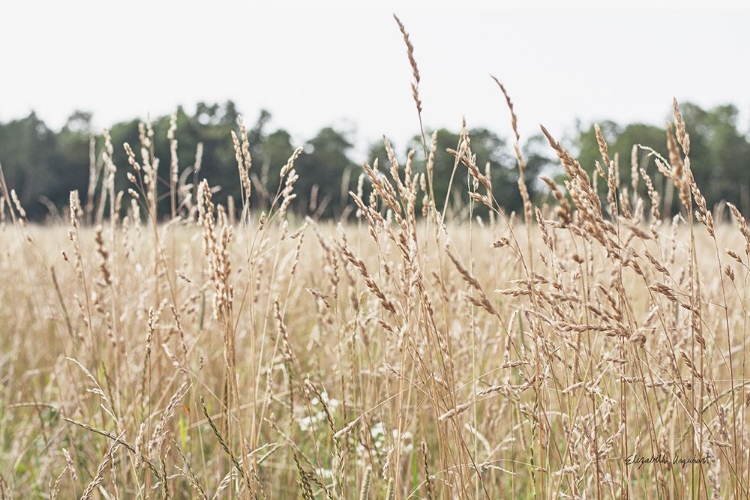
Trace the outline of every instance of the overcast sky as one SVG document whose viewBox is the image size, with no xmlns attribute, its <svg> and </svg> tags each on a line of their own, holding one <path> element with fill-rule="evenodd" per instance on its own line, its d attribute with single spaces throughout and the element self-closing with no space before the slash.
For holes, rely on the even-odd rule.
<svg viewBox="0 0 750 500">
<path fill-rule="evenodd" d="M 501 95 L 489 75 L 496 75 L 505 85 L 515 103 L 522 135 L 534 134 L 542 123 L 558 136 L 572 129 L 577 118 L 586 123 L 607 118 L 622 122 L 637 121 L 661 124 L 669 113 L 672 97 L 707 107 L 730 102 L 742 109 L 743 131 L 750 122 L 750 12 L 728 9 L 741 2 L 711 2 L 715 10 L 645 10 L 645 5 L 670 7 L 668 3 L 636 1 L 629 10 L 592 10 L 586 1 L 575 3 L 576 9 L 550 10 L 550 2 L 515 2 L 526 10 L 481 7 L 479 2 L 436 7 L 440 3 L 419 1 L 394 3 L 373 1 L 319 2 L 317 7 L 304 7 L 306 2 L 261 2 L 222 0 L 207 2 L 129 0 L 116 2 L 71 0 L 63 2 L 4 2 L 0 10 L 0 122 L 26 116 L 32 109 L 52 127 L 58 129 L 75 109 L 93 111 L 97 129 L 134 117 L 168 114 L 180 103 L 192 114 L 196 102 L 234 100 L 249 123 L 263 107 L 273 113 L 272 127 L 284 127 L 301 143 L 327 124 L 351 131 L 359 146 L 387 134 L 400 150 L 419 127 L 409 85 L 412 78 L 404 44 L 391 14 L 398 14 L 411 36 L 422 79 L 420 88 L 425 126 L 458 129 L 464 115 L 470 127 L 489 127 L 501 135 L 510 136 L 509 117 Z"/>
</svg>

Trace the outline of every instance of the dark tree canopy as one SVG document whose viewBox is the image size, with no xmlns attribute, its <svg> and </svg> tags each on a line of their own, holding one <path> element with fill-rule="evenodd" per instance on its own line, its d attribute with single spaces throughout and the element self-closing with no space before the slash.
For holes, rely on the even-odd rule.
<svg viewBox="0 0 750 500">
<path fill-rule="evenodd" d="M 365 158 L 356 158 L 353 152 L 354 136 L 332 127 L 323 127 L 315 136 L 296 144 L 289 131 L 273 127 L 272 114 L 262 109 L 255 116 L 245 115 L 245 126 L 252 165 L 249 174 L 252 186 L 251 209 L 266 210 L 283 187 L 279 173 L 298 145 L 304 149 L 294 166 L 299 176 L 294 192 L 298 195 L 288 209 L 301 216 L 345 218 L 353 212 L 349 191 L 356 191 L 362 159 L 372 165 L 376 158 L 384 174 L 391 169 L 382 140 L 373 142 Z M 9 189 L 14 189 L 31 219 L 42 220 L 67 204 L 70 191 L 78 190 L 82 198 L 88 197 L 92 160 L 95 177 L 102 175 L 104 138 L 91 127 L 92 113 L 76 110 L 58 132 L 50 129 L 34 112 L 24 118 L 0 124 L 0 161 Z M 738 128 L 738 108 L 729 104 L 706 110 L 687 102 L 680 107 L 691 138 L 690 156 L 694 175 L 710 205 L 726 200 L 736 204 L 746 215 L 750 210 L 750 145 L 747 132 Z M 204 177 L 216 189 L 215 202 L 225 204 L 231 195 L 238 211 L 243 199 L 231 133 L 239 133 L 238 118 L 241 114 L 232 101 L 221 103 L 198 103 L 192 112 L 179 107 L 176 112 L 177 154 L 181 183 L 188 185 Z M 476 155 L 476 165 L 484 173 L 488 165 L 495 200 L 502 210 L 521 212 L 522 203 L 518 188 L 518 163 L 511 143 L 491 130 L 479 128 L 469 130 L 471 152 Z M 471 205 L 475 215 L 485 216 L 488 210 L 479 203 L 470 204 L 468 193 L 473 184 L 465 167 L 447 150 L 459 147 L 460 133 L 439 128 L 434 168 L 433 190 L 439 211 L 446 207 L 449 216 L 467 218 Z M 610 158 L 618 160 L 621 185 L 630 185 L 632 146 L 638 144 L 648 145 L 668 159 L 665 128 L 640 123 L 620 124 L 606 120 L 599 125 L 608 144 Z M 521 146 L 526 164 L 525 181 L 533 200 L 545 201 L 548 188 L 537 179 L 541 173 L 560 177 L 562 169 L 542 134 L 528 138 Z M 160 158 L 158 194 L 160 215 L 170 214 L 170 142 L 167 136 L 172 117 L 160 116 L 152 119 L 153 141 L 147 154 Z M 139 120 L 115 123 L 109 131 L 114 149 L 113 160 L 117 168 L 115 182 L 117 191 L 126 191 L 129 185 L 126 175 L 130 169 L 123 145 L 128 142 L 140 158 Z M 602 160 L 593 126 L 578 126 L 569 145 L 583 167 L 592 173 L 596 162 Z M 680 210 L 672 185 L 658 172 L 645 150 L 637 149 L 635 161 L 647 170 L 666 205 L 664 214 Z M 403 166 L 409 150 L 414 150 L 412 172 L 425 173 L 425 161 L 421 135 L 415 135 L 405 148 L 396 150 L 397 161 Z M 201 171 L 195 175 L 196 152 L 202 144 Z M 643 182 L 638 183 L 639 195 L 646 197 Z M 604 197 L 607 183 L 599 182 Z M 99 197 L 100 183 L 92 195 Z M 368 181 L 362 187 L 368 193 Z"/>
<path fill-rule="evenodd" d="M 697 183 L 710 206 L 723 200 L 735 204 L 746 214 L 750 212 L 750 143 L 747 132 L 738 130 L 738 109 L 732 105 L 722 105 L 706 111 L 693 103 L 686 103 L 679 106 L 690 138 L 690 156 L 692 170 Z M 652 148 L 668 159 L 666 128 L 638 123 L 622 125 L 609 121 L 599 124 L 603 134 L 608 143 L 609 158 L 619 160 L 619 172 L 621 185 L 631 185 L 632 145 L 643 145 Z M 581 165 L 588 171 L 593 173 L 596 160 L 603 164 L 593 125 L 586 129 L 579 128 L 574 143 L 574 148 Z M 656 184 L 656 190 L 668 194 L 661 199 L 671 201 L 670 206 L 664 208 L 664 214 L 673 214 L 680 209 L 677 198 L 670 193 L 674 186 L 657 171 L 654 161 L 647 158 L 648 152 L 638 148 L 636 161 L 645 168 Z M 640 182 L 639 193 L 645 197 L 645 186 Z M 604 192 L 605 184 L 600 182 L 600 191 Z"/>
</svg>

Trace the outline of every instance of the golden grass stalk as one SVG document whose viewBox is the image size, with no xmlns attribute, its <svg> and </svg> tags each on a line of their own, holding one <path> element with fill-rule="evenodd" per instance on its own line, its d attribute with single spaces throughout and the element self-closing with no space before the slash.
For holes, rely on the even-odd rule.
<svg viewBox="0 0 750 500">
<path fill-rule="evenodd" d="M 413 81 L 411 84 L 412 96 L 415 103 L 418 115 L 420 129 L 425 157 L 427 157 L 427 144 L 422 117 L 422 103 L 419 94 L 420 75 L 414 55 L 414 48 L 405 27 L 398 17 L 394 14 L 393 16 L 399 28 L 407 48 L 407 54 L 412 71 L 413 77 Z"/>
</svg>

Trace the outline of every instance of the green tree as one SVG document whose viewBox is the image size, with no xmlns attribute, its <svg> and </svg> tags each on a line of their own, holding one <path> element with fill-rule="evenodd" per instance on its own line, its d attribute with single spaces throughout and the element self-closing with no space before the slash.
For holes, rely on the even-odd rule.
<svg viewBox="0 0 750 500">
<path fill-rule="evenodd" d="M 517 183 L 519 173 L 516 162 L 505 140 L 490 130 L 482 128 L 468 130 L 471 152 L 476 155 L 476 165 L 484 175 L 488 164 L 495 199 L 500 206 L 507 211 L 517 211 L 522 205 Z M 433 190 L 439 211 L 447 204 L 450 213 L 468 215 L 469 197 L 468 193 L 471 179 L 467 168 L 462 164 L 456 165 L 455 157 L 447 149 L 457 150 L 461 135 L 441 128 L 437 132 L 437 144 L 433 175 Z M 409 146 L 417 151 L 422 151 L 421 136 L 415 136 Z M 485 215 L 488 211 L 483 205 L 474 204 L 474 214 Z M 532 181 L 537 174 L 528 168 L 526 174 L 527 180 Z M 533 191 L 533 182 L 527 182 L 529 189 Z M 479 193 L 484 194 L 483 188 L 480 187 Z"/>
<path fill-rule="evenodd" d="M 690 138 L 690 150 L 691 166 L 695 179 L 710 206 L 724 200 L 729 201 L 739 206 L 746 214 L 750 209 L 750 143 L 746 134 L 737 129 L 738 111 L 734 105 L 718 106 L 710 110 L 705 110 L 692 103 L 684 103 L 680 107 Z M 599 125 L 608 144 L 608 153 L 611 160 L 618 158 L 620 182 L 624 187 L 631 184 L 631 153 L 633 145 L 641 144 L 654 149 L 665 158 L 669 158 L 667 150 L 665 128 L 639 123 L 624 126 L 607 120 Z M 662 215 L 672 214 L 681 209 L 677 197 L 673 195 L 674 186 L 657 171 L 653 161 L 648 160 L 644 151 L 638 149 L 636 161 L 648 171 L 663 201 Z M 597 142 L 594 125 L 584 129 L 580 127 L 574 142 L 581 165 L 592 175 L 596 161 L 603 163 Z M 639 183 L 639 196 L 646 197 L 644 185 Z M 606 182 L 599 182 L 600 193 L 606 193 Z"/>
<path fill-rule="evenodd" d="M 43 194 L 58 210 L 69 203 L 69 195 L 71 191 L 77 190 L 83 203 L 85 203 L 88 188 L 90 168 L 90 145 L 92 112 L 76 111 L 70 116 L 61 130 L 56 134 L 55 147 L 55 152 L 50 165 L 55 181 L 48 184 Z"/>
<path fill-rule="evenodd" d="M 295 163 L 295 167 L 300 177 L 294 188 L 297 194 L 296 207 L 300 213 L 326 217 L 342 215 L 349 203 L 348 192 L 356 188 L 355 164 L 348 158 L 348 152 L 352 149 L 352 144 L 344 134 L 330 127 L 325 127 L 319 131 L 317 135 L 306 143 L 304 151 Z"/>
<path fill-rule="evenodd" d="M 217 103 L 209 104 L 202 101 L 196 105 L 196 111 L 194 117 L 200 125 L 209 126 L 222 125 L 231 127 L 236 124 L 239 113 L 234 102 L 229 100 L 222 104 Z"/>
<path fill-rule="evenodd" d="M 746 134 L 738 130 L 738 109 L 733 105 L 721 105 L 705 111 L 693 103 L 685 103 L 680 107 L 691 142 L 690 151 L 691 163 L 695 178 L 709 204 L 713 205 L 722 200 L 730 201 L 742 209 L 745 214 L 750 213 L 750 145 Z"/>
<path fill-rule="evenodd" d="M 242 199 L 237 161 L 231 135 L 232 130 L 239 136 L 238 118 L 239 114 L 232 101 L 221 104 L 198 103 L 194 115 L 188 115 L 182 107 L 177 108 L 176 133 L 179 174 L 185 184 L 193 184 L 195 157 L 198 144 L 202 142 L 203 150 L 199 179 L 206 179 L 215 191 L 214 201 L 227 206 L 228 197 L 232 196 L 239 212 Z M 261 110 L 256 121 L 246 126 L 252 161 L 251 176 L 254 185 L 250 204 L 255 208 L 265 208 L 278 187 L 278 172 L 292 153 L 291 138 L 286 131 L 278 130 L 268 135 L 266 129 L 271 116 L 267 110 Z M 153 119 L 153 155 L 159 160 L 158 181 L 159 213 L 162 217 L 170 213 L 169 180 L 171 158 L 168 132 L 172 116 L 162 116 Z M 133 148 L 140 162 L 139 120 L 115 124 L 110 131 L 115 149 L 114 160 L 118 168 L 116 183 L 119 189 L 130 187 L 125 175 L 130 169 L 122 144 L 128 142 Z"/>
<path fill-rule="evenodd" d="M 500 207 L 507 212 L 522 210 L 522 201 L 518 185 L 519 171 L 516 157 L 505 140 L 490 130 L 482 128 L 468 130 L 471 152 L 476 155 L 476 165 L 484 175 L 488 164 L 493 190 L 493 196 Z M 466 167 L 460 163 L 456 164 L 455 157 L 446 150 L 456 150 L 459 146 L 460 134 L 440 128 L 437 132 L 437 143 L 433 173 L 433 191 L 438 209 L 442 211 L 446 204 L 449 214 L 461 217 L 468 216 L 469 198 L 469 185 L 473 182 Z M 532 137 L 523 149 L 526 167 L 524 176 L 531 198 L 538 197 L 541 191 L 536 178 L 545 169 L 549 169 L 556 164 L 543 149 L 543 135 Z M 390 166 L 385 147 L 381 141 L 371 145 L 368 154 L 368 161 L 372 165 L 377 158 L 383 172 L 389 172 Z M 421 135 L 416 135 L 409 143 L 409 149 L 416 151 L 414 164 L 412 168 L 412 172 L 425 173 L 425 166 Z M 489 212 L 484 206 L 475 203 L 473 209 L 475 215 L 485 215 Z M 397 155 L 397 161 L 403 166 L 406 156 Z M 484 189 L 480 187 L 479 194 L 485 194 Z"/>
<path fill-rule="evenodd" d="M 285 130 L 279 129 L 262 138 L 261 152 L 261 160 L 258 165 L 251 173 L 255 191 L 254 203 L 264 209 L 268 209 L 279 189 L 281 184 L 280 173 L 282 168 L 294 152 L 291 135 Z"/>
<path fill-rule="evenodd" d="M 620 185 L 632 195 L 632 174 L 633 146 L 639 144 L 654 149 L 663 157 L 668 158 L 665 129 L 646 124 L 636 123 L 623 126 L 611 121 L 605 121 L 598 124 L 607 143 L 607 151 L 610 161 L 616 162 Z M 597 161 L 605 172 L 609 170 L 605 164 L 600 151 L 593 124 L 585 130 L 579 128 L 577 139 L 575 143 L 578 150 L 578 159 L 581 165 L 589 174 L 593 178 L 596 173 L 595 165 Z M 664 201 L 664 194 L 669 188 L 661 174 L 657 174 L 653 160 L 649 161 L 648 152 L 639 148 L 635 150 L 635 160 L 639 168 L 645 168 Z M 607 181 L 597 175 L 596 181 L 602 200 L 606 200 L 607 186 Z M 638 195 L 647 200 L 646 188 L 643 182 L 638 182 Z"/>
<path fill-rule="evenodd" d="M 53 164 L 56 151 L 56 136 L 33 111 L 28 117 L 10 122 L 0 127 L 0 159 L 8 188 L 15 190 L 22 205 L 30 218 L 41 218 L 47 209 L 40 201 L 40 196 L 52 188 L 59 179 L 55 178 Z"/>
</svg>

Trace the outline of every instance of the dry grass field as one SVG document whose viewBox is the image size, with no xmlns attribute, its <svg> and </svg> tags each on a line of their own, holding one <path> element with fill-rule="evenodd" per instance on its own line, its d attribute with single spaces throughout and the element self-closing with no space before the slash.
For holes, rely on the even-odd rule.
<svg viewBox="0 0 750 500">
<path fill-rule="evenodd" d="M 183 217 L 157 225 L 146 136 L 142 159 L 131 156 L 130 176 L 137 199 L 121 220 L 116 216 L 95 227 L 87 226 L 78 194 L 71 195 L 69 227 L 30 226 L 10 193 L 4 188 L 0 252 L 0 377 L 0 495 L 4 498 L 546 498 L 746 498 L 750 484 L 746 351 L 750 234 L 741 214 L 729 206 L 730 223 L 716 224 L 690 174 L 688 138 L 676 107 L 676 142 L 671 141 L 671 161 L 656 158 L 684 203 L 683 215 L 662 221 L 656 192 L 645 201 L 629 195 L 618 180 L 602 139 L 600 182 L 608 183 L 607 201 L 600 201 L 585 171 L 550 137 L 566 171 L 572 206 L 550 180 L 558 205 L 538 208 L 527 203 L 526 213 L 507 218 L 487 192 L 492 180 L 474 165 L 467 135 L 455 149 L 456 167 L 474 178 L 472 199 L 493 208 L 489 220 L 443 221 L 430 196 L 431 170 L 416 175 L 408 163 L 381 172 L 364 166 L 373 194 L 358 201 L 357 222 L 345 226 L 296 220 L 285 213 L 296 176 L 292 158 L 282 173 L 286 183 L 271 212 L 232 216 L 212 202 L 209 186 L 200 183 Z M 245 144 L 242 131 L 236 139 L 241 183 L 246 181 Z M 649 186 L 650 179 L 644 170 L 634 179 Z"/>
<path fill-rule="evenodd" d="M 215 205 L 206 182 L 170 194 L 181 215 L 164 224 L 156 210 L 156 176 L 145 132 L 128 166 L 110 164 L 112 145 L 107 142 L 102 197 L 88 204 L 72 193 L 66 227 L 29 225 L 12 192 L 0 182 L 0 498 L 429 498 L 748 498 L 750 490 L 750 442 L 747 352 L 750 230 L 734 206 L 709 211 L 690 170 L 689 140 L 676 103 L 669 159 L 653 157 L 648 172 L 634 165 L 632 186 L 619 185 L 618 166 L 600 135 L 602 159 L 592 177 L 551 137 L 547 136 L 565 171 L 564 187 L 548 179 L 555 205 L 533 207 L 521 181 L 525 212 L 507 217 L 491 195 L 492 176 L 473 161 L 470 138 L 464 133 L 454 152 L 457 175 L 470 175 L 472 203 L 489 207 L 491 217 L 458 221 L 443 218 L 444 209 L 433 202 L 431 162 L 423 172 L 412 171 L 412 163 L 364 166 L 364 190 L 351 194 L 359 207 L 355 221 L 344 225 L 297 219 L 287 212 L 297 176 L 293 156 L 282 172 L 283 186 L 269 212 L 259 213 Z M 651 178 L 668 176 L 682 203 L 682 215 L 664 219 Z M 234 138 L 241 182 L 249 198 L 247 138 L 243 128 Z M 127 168 L 134 202 L 125 208 L 111 181 L 114 168 Z M 100 208 L 113 211 L 100 225 L 85 223 Z M 419 111 L 418 74 L 406 36 L 415 77 L 414 96 Z M 607 186 L 602 199 L 593 186 Z M 634 194 L 646 185 L 646 200 Z M 519 169 L 525 162 L 517 146 Z"/>
</svg>

